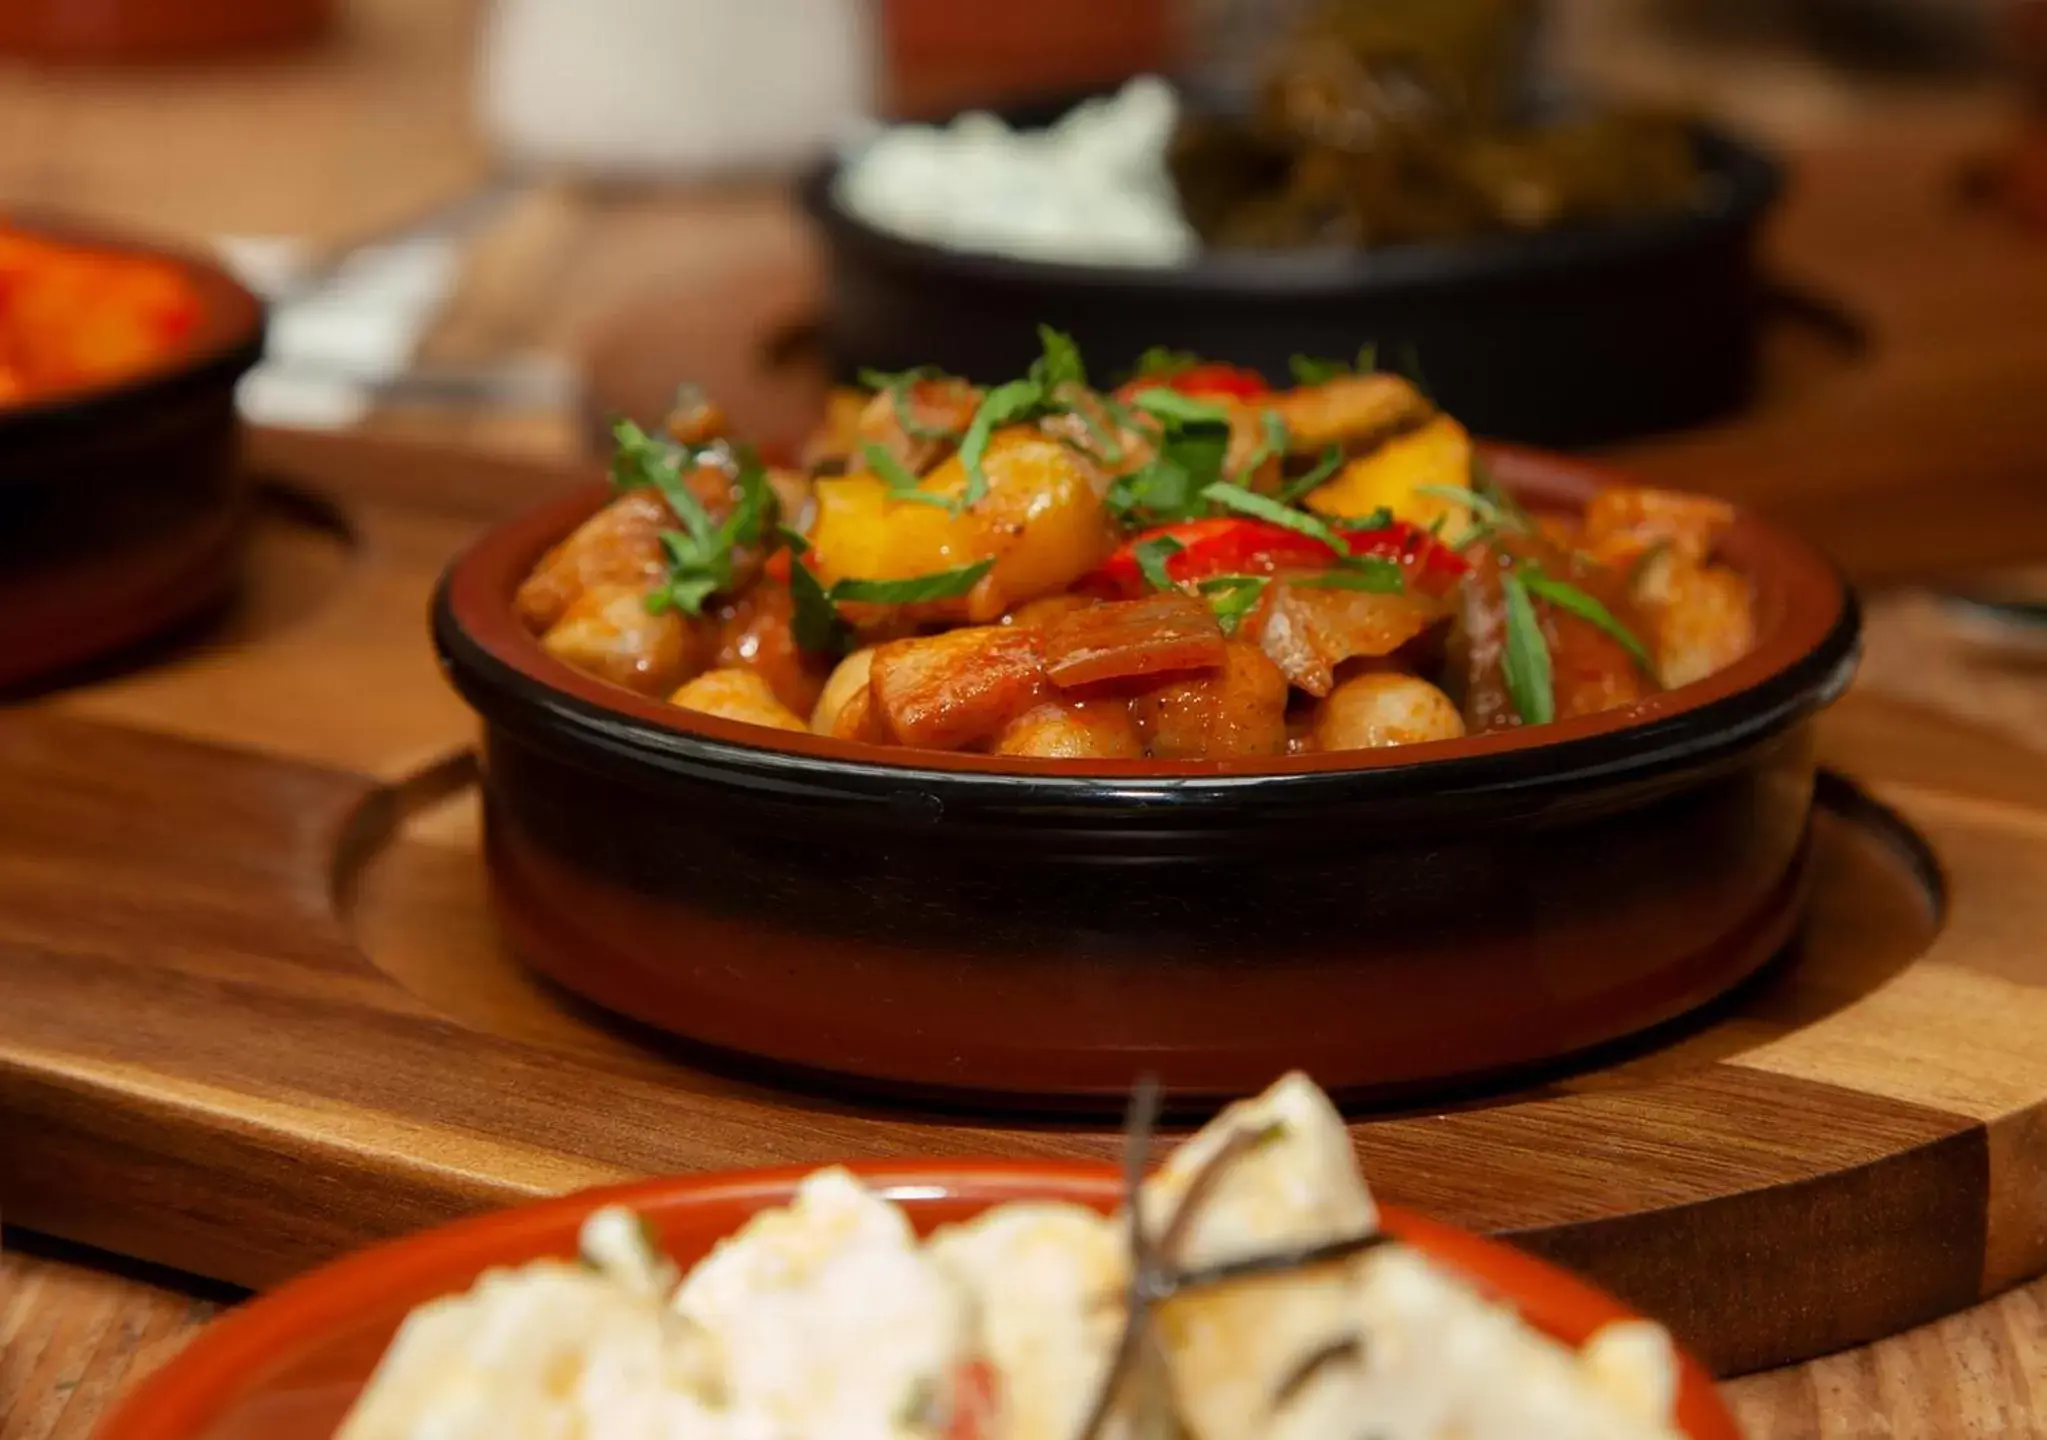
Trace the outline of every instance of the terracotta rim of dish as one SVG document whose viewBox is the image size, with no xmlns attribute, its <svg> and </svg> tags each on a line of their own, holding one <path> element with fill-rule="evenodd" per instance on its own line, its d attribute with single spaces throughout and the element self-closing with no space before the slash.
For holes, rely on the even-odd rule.
<svg viewBox="0 0 2047 1440">
<path fill-rule="evenodd" d="M 599 1204 L 623 1204 L 645 1212 L 657 1225 L 696 1212 L 727 1212 L 734 1218 L 785 1200 L 815 1165 L 654 1179 L 567 1195 L 450 1224 L 343 1258 L 260 1297 L 215 1322 L 186 1350 L 136 1387 L 97 1432 L 99 1440 L 184 1440 L 198 1436 L 284 1356 L 313 1345 L 363 1310 L 381 1301 L 409 1306 L 465 1288 L 487 1268 L 572 1251 L 580 1220 Z M 1513 1305 L 1532 1325 L 1575 1345 L 1605 1323 L 1637 1317 L 1616 1299 L 1546 1262 L 1487 1238 L 1384 1205 L 1382 1226 Z M 1019 1199 L 1062 1200 L 1108 1210 L 1121 1202 L 1122 1184 L 1114 1168 L 1097 1164 L 1023 1161 L 959 1161 L 926 1163 L 870 1162 L 846 1166 L 872 1188 L 905 1202 L 956 1199 L 990 1206 Z M 1738 1440 L 1738 1433 L 1703 1366 L 1681 1351 L 1677 1420 L 1689 1440 Z"/>
<path fill-rule="evenodd" d="M 683 710 L 581 673 L 548 653 L 513 613 L 512 595 L 542 554 L 603 503 L 608 490 L 592 485 L 492 529 L 452 564 L 434 599 L 434 629 L 444 661 L 474 698 L 477 685 L 557 733 L 569 732 L 610 752 L 682 767 L 709 761 L 730 766 L 941 778 L 952 784 L 1068 786 L 1075 797 L 1135 796 L 1168 788 L 1178 797 L 1234 784 L 1369 775 L 1390 783 L 1427 777 L 1436 791 L 1532 780 L 1527 759 L 1541 751 L 1544 779 L 1612 781 L 1662 768 L 1672 759 L 1736 750 L 1786 727 L 1837 698 L 1852 676 L 1860 646 L 1860 619 L 1854 598 L 1835 569 L 1806 543 L 1741 509 L 1719 550 L 1749 577 L 1755 593 L 1759 640 L 1747 656 L 1707 679 L 1608 712 L 1532 727 L 1384 750 L 1218 761 L 1076 761 L 999 757 L 904 749 L 755 727 Z M 1575 506 L 1624 477 L 1597 464 L 1513 447 L 1487 446 L 1495 476 L 1538 506 Z M 493 723 L 507 719 L 488 701 L 478 706 Z"/>
<path fill-rule="evenodd" d="M 224 376 L 237 377 L 262 358 L 266 317 L 265 304 L 220 265 L 188 251 L 149 242 L 94 223 L 52 214 L 29 212 L 4 216 L 7 227 L 53 242 L 106 254 L 152 259 L 176 266 L 193 287 L 201 306 L 196 332 L 177 348 L 143 368 L 115 380 L 56 392 L 16 405 L 0 407 L 0 441 L 12 442 L 40 429 L 105 422 L 107 409 L 146 400 L 165 390 L 206 383 Z"/>
</svg>

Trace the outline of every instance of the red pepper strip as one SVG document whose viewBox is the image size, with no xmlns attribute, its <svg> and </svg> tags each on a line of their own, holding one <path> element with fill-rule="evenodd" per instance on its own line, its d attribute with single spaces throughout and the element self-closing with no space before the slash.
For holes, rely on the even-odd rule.
<svg viewBox="0 0 2047 1440">
<path fill-rule="evenodd" d="M 1191 397 L 1222 397 L 1251 400 L 1271 394 L 1271 388 L 1262 376 L 1254 371 L 1220 363 L 1202 363 L 1168 376 L 1144 377 L 1129 382 L 1117 392 L 1118 398 L 1127 402 L 1147 389 L 1166 388 Z"/>
<path fill-rule="evenodd" d="M 786 584 L 792 577 L 792 552 L 786 548 L 777 548 L 764 563 L 762 573 L 768 579 Z"/>
<path fill-rule="evenodd" d="M 1337 554 L 1319 540 L 1279 525 L 1243 517 L 1221 517 L 1156 528 L 1139 534 L 1119 548 L 1081 587 L 1093 593 L 1108 595 L 1143 595 L 1148 588 L 1136 555 L 1138 546 L 1165 535 L 1183 547 L 1165 559 L 1166 574 L 1174 580 L 1191 582 L 1225 574 L 1261 574 L 1288 568 L 1328 568 Z M 1438 595 L 1470 570 L 1466 561 L 1423 529 L 1397 520 L 1383 529 L 1340 531 L 1353 556 L 1395 561 L 1418 590 Z"/>
</svg>

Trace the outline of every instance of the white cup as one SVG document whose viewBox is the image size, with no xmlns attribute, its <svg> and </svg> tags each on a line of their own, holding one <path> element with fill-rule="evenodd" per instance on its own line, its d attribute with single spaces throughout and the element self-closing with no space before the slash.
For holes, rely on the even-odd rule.
<svg viewBox="0 0 2047 1440">
<path fill-rule="evenodd" d="M 572 170 L 617 177 L 690 179 L 749 172 L 786 170 L 838 140 L 868 115 L 873 103 L 877 58 L 874 21 L 869 0 L 496 0 L 483 37 L 478 102 L 482 125 L 502 156 L 515 167 Z"/>
</svg>

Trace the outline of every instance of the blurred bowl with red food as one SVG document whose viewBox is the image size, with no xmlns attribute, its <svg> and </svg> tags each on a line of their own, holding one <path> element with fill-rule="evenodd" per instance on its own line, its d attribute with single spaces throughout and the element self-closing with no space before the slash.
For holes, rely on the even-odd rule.
<svg viewBox="0 0 2047 1440">
<path fill-rule="evenodd" d="M 188 621 L 227 598 L 238 571 L 248 492 L 236 469 L 235 383 L 263 351 L 264 313 L 259 301 L 218 266 L 81 223 L 0 219 L 0 690 L 38 684 Z"/>
</svg>

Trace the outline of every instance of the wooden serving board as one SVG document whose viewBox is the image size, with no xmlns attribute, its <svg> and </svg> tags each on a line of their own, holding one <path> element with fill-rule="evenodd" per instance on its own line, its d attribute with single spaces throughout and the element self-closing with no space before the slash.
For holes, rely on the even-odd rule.
<svg viewBox="0 0 2047 1440">
<path fill-rule="evenodd" d="M 0 709 L 0 1202 L 8 1221 L 244 1284 L 267 1284 L 348 1248 L 482 1207 L 643 1173 L 866 1156 L 1000 1154 L 1109 1156 L 1115 1137 L 1097 1128 L 874 1107 L 719 1070 L 541 987 L 504 952 L 485 907 L 468 758 L 472 721 L 436 673 L 423 630 L 427 591 L 449 552 L 480 525 L 580 476 L 365 442 L 258 436 L 254 458 L 277 491 L 238 610 L 138 669 Z M 1720 1013 L 1517 1093 L 1475 1095 L 1442 1112 L 1359 1116 L 1354 1133 L 1369 1173 L 1387 1198 L 1523 1240 L 1663 1316 L 1725 1372 L 1773 1365 L 1859 1342 L 1959 1308 L 2047 1266 L 2047 960 L 2037 944 L 2047 852 L 2047 770 L 2032 751 L 1912 707 L 1858 694 L 1827 721 L 1827 782 L 1810 929 L 1803 943 Z"/>
</svg>

